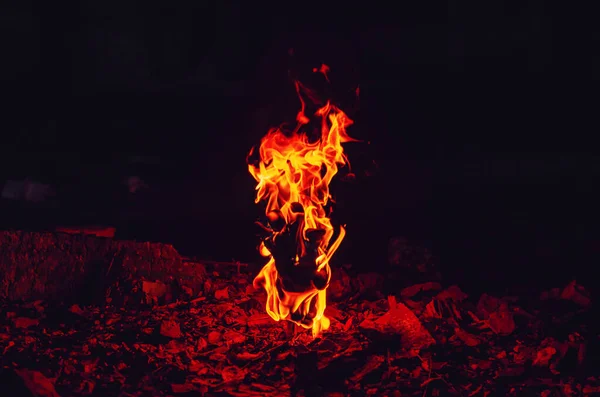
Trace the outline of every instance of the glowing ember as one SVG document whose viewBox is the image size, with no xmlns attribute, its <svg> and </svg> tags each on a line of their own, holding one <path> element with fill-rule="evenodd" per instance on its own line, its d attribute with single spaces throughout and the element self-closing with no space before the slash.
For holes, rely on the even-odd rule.
<svg viewBox="0 0 600 397">
<path fill-rule="evenodd" d="M 311 120 L 305 114 L 306 106 L 301 93 L 314 100 L 315 96 L 297 81 L 296 88 L 301 104 L 301 109 L 297 116 L 298 125 L 294 131 L 285 132 L 280 128 L 272 128 L 261 141 L 259 150 L 260 160 L 257 165 L 249 162 L 249 171 L 258 183 L 257 188 L 256 204 L 262 200 L 267 201 L 266 212 L 269 222 L 268 231 L 272 234 L 260 246 L 260 253 L 270 259 L 254 280 L 255 287 L 263 286 L 267 293 L 266 311 L 275 321 L 288 320 L 305 328 L 312 328 L 313 337 L 328 328 L 330 323 L 324 315 L 326 304 L 326 292 L 331 276 L 330 259 L 339 246 L 345 234 L 342 226 L 333 244 L 334 230 L 330 220 L 327 206 L 330 199 L 329 184 L 338 171 L 338 167 L 347 164 L 341 143 L 353 141 L 346 133 L 346 128 L 353 123 L 341 110 L 328 102 L 313 115 L 320 120 L 320 137 L 314 142 L 300 129 L 307 126 Z M 254 155 L 254 148 L 248 156 Z"/>
</svg>

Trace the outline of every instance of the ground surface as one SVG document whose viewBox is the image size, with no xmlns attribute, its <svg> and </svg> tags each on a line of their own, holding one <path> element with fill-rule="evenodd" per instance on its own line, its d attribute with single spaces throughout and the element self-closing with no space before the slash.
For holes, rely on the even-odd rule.
<svg viewBox="0 0 600 397">
<path fill-rule="evenodd" d="M 140 305 L 124 308 L 111 306 L 51 305 L 45 302 L 2 305 L 0 323 L 2 382 L 13 395 L 28 395 L 27 389 L 44 396 L 271 396 L 306 395 L 397 396 L 451 395 L 464 396 L 512 395 L 576 396 L 600 392 L 600 379 L 592 361 L 598 338 L 586 325 L 590 302 L 584 290 L 575 283 L 549 292 L 537 299 L 467 297 L 457 286 L 445 288 L 434 281 L 410 287 L 388 296 L 381 294 L 382 277 L 375 274 L 347 276 L 345 270 L 337 269 L 326 313 L 332 320 L 331 329 L 314 341 L 309 333 L 271 320 L 264 312 L 264 291 L 251 288 L 253 272 L 244 267 L 216 266 L 207 268 L 212 274 L 201 295 L 181 302 L 168 303 L 163 285 L 144 281 L 140 286 Z"/>
</svg>

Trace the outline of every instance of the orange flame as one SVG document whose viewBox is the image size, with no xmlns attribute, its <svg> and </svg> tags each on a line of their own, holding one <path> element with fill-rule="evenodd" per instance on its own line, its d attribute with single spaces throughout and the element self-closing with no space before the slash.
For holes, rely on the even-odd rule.
<svg viewBox="0 0 600 397">
<path fill-rule="evenodd" d="M 257 194 L 255 202 L 267 201 L 266 214 L 270 221 L 272 233 L 272 244 L 262 243 L 259 249 L 263 256 L 270 258 L 254 280 L 255 287 L 263 286 L 267 293 L 266 311 L 275 321 L 288 320 L 305 328 L 311 328 L 314 338 L 323 330 L 329 328 L 330 322 L 324 315 L 326 304 L 326 289 L 332 276 L 329 261 L 346 234 L 342 226 L 337 237 L 331 245 L 334 232 L 326 207 L 330 199 L 329 184 L 338 171 L 338 167 L 348 163 L 341 144 L 354 140 L 347 135 L 346 128 L 354 122 L 345 113 L 329 102 L 315 112 L 315 116 L 321 119 L 320 138 L 315 142 L 311 142 L 306 134 L 299 129 L 309 123 L 301 90 L 316 103 L 315 96 L 297 81 L 296 88 L 301 104 L 301 109 L 297 116 L 298 126 L 290 135 L 278 128 L 273 128 L 262 138 L 259 150 L 260 160 L 258 164 L 249 164 L 248 169 L 257 182 Z M 281 251 L 281 245 L 286 246 L 287 250 Z M 293 243 L 290 250 L 290 237 Z"/>
</svg>

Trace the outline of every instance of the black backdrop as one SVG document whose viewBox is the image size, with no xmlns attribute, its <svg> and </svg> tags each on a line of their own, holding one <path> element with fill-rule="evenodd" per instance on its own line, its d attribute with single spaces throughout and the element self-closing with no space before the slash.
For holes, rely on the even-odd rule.
<svg viewBox="0 0 600 397">
<path fill-rule="evenodd" d="M 256 259 L 251 223 L 261 210 L 253 204 L 253 183 L 244 166 L 245 153 L 273 125 L 295 116 L 297 105 L 287 71 L 310 79 L 310 69 L 324 61 L 332 67 L 333 91 L 356 121 L 350 133 L 366 142 L 348 147 L 358 178 L 352 183 L 335 183 L 339 204 L 338 219 L 348 224 L 349 236 L 337 259 L 366 267 L 385 265 L 387 238 L 398 233 L 429 243 L 440 256 L 449 278 L 500 281 L 551 281 L 549 274 L 537 271 L 563 265 L 565 273 L 587 274 L 598 235 L 595 185 L 598 174 L 598 159 L 590 138 L 597 129 L 594 95 L 598 81 L 598 29 L 591 21 L 593 10 L 560 7 L 532 0 L 513 5 L 502 2 L 467 7 L 459 3 L 376 6 L 305 5 L 298 9 L 230 2 L 188 2 L 166 6 L 110 1 L 101 4 L 20 2 L 3 10 L 3 100 L 1 177 L 32 177 L 54 182 L 79 195 L 47 218 L 49 223 L 110 221 L 119 225 L 122 236 L 174 242 L 181 250 L 206 257 Z M 154 170 L 154 196 L 135 209 L 135 216 L 117 211 L 111 186 L 124 173 L 122 161 L 131 152 L 161 155 L 164 164 Z M 12 224 L 35 223 L 31 216 L 13 212 Z M 361 94 L 358 106 L 350 98 L 358 84 Z M 99 215 L 83 217 L 92 206 Z M 540 255 L 549 245 L 553 255 Z"/>
</svg>

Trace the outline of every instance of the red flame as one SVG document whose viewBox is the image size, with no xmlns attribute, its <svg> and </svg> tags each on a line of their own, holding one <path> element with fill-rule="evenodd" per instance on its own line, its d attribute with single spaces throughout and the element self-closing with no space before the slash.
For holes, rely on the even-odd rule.
<svg viewBox="0 0 600 397">
<path fill-rule="evenodd" d="M 326 291 L 331 275 L 329 261 L 346 234 L 342 226 L 337 238 L 331 243 L 335 232 L 325 207 L 331 199 L 329 186 L 339 167 L 348 163 L 343 151 L 342 143 L 353 141 L 346 133 L 346 128 L 353 123 L 345 113 L 329 102 L 317 110 L 313 116 L 321 120 L 320 138 L 312 143 L 305 132 L 299 130 L 311 121 L 306 114 L 306 105 L 301 94 L 301 90 L 313 103 L 319 103 L 316 97 L 297 81 L 296 88 L 302 105 L 297 115 L 298 127 L 289 135 L 280 128 L 272 128 L 262 140 L 259 149 L 260 161 L 257 165 L 249 164 L 248 169 L 257 182 L 256 204 L 263 200 L 267 201 L 266 214 L 272 220 L 281 219 L 287 227 L 273 230 L 275 244 L 284 238 L 284 231 L 290 231 L 289 225 L 298 225 L 295 237 L 295 256 L 290 259 L 292 273 L 307 269 L 307 261 L 302 258 L 311 258 L 308 268 L 322 279 L 322 286 L 312 282 L 301 288 L 289 288 L 282 279 L 281 268 L 267 244 L 262 243 L 260 249 L 261 255 L 269 257 L 268 262 L 254 280 L 254 285 L 263 287 L 267 293 L 266 311 L 275 320 L 289 320 L 305 328 L 312 328 L 313 336 L 328 328 L 331 321 L 324 316 L 326 304 Z"/>
</svg>

